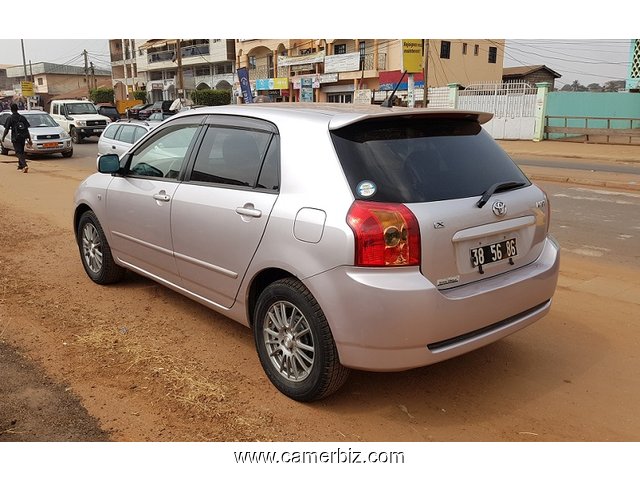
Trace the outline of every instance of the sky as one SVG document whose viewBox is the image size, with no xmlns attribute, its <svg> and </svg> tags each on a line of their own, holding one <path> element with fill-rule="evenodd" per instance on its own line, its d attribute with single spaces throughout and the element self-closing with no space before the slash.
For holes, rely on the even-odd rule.
<svg viewBox="0 0 640 480">
<path fill-rule="evenodd" d="M 557 89 L 576 80 L 585 85 L 627 79 L 630 54 L 630 39 L 640 36 L 635 15 L 629 13 L 638 11 L 638 6 L 632 0 L 617 0 L 615 8 L 591 8 L 586 4 L 578 8 L 575 2 L 548 3 L 538 9 L 532 4 L 517 6 L 491 0 L 486 0 L 480 5 L 472 0 L 458 0 L 454 2 L 429 2 L 428 7 L 368 8 L 337 0 L 323 0 L 324 8 L 264 9 L 264 3 L 256 0 L 244 0 L 242 9 L 212 10 L 209 15 L 177 15 L 173 23 L 164 22 L 160 28 L 153 22 L 140 21 L 150 16 L 148 11 L 123 0 L 111 0 L 109 16 L 114 17 L 113 22 L 73 22 L 68 18 L 79 13 L 60 12 L 60 23 L 48 16 L 39 16 L 41 24 L 27 30 L 39 33 L 24 40 L 26 61 L 83 65 L 82 50 L 86 49 L 95 67 L 109 68 L 108 38 L 399 38 L 479 38 L 506 39 L 504 67 L 543 64 L 563 75 L 556 83 Z M 21 26 L 8 24 L 0 32 L 0 64 L 22 64 L 20 37 L 25 36 Z M 73 25 L 73 30 L 55 28 L 56 25 Z M 109 25 L 109 31 L 100 30 L 100 25 Z M 218 21 L 221 14 L 227 21 Z M 30 18 L 30 25 L 39 20 Z"/>
</svg>

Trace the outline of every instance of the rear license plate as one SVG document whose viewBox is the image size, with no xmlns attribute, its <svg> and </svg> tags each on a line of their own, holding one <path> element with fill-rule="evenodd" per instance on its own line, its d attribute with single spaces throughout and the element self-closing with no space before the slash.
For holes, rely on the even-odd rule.
<svg viewBox="0 0 640 480">
<path fill-rule="evenodd" d="M 516 239 L 512 238 L 501 242 L 470 249 L 470 258 L 472 267 L 476 267 L 496 262 L 516 256 L 517 252 Z"/>
<path fill-rule="evenodd" d="M 55 148 L 59 145 L 58 144 L 57 142 L 54 142 L 50 143 L 44 143 L 43 146 L 45 148 Z"/>
</svg>

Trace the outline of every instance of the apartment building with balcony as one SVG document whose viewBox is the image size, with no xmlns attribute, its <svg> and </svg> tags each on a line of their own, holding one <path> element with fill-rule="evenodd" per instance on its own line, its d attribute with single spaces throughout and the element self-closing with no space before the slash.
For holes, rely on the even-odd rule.
<svg viewBox="0 0 640 480">
<path fill-rule="evenodd" d="M 142 79 L 138 75 L 137 68 L 136 39 L 109 39 L 110 58 L 112 70 L 112 83 L 116 102 L 117 101 L 132 99 L 131 94 L 135 91 L 143 89 Z"/>
<path fill-rule="evenodd" d="M 162 100 L 172 100 L 179 97 L 188 98 L 190 91 L 197 89 L 224 89 L 231 90 L 234 80 L 235 40 L 215 39 L 140 39 L 136 41 L 135 60 L 139 89 L 147 91 L 147 101 L 152 102 Z"/>
<path fill-rule="evenodd" d="M 402 76 L 402 42 L 398 39 L 238 39 L 235 46 L 237 55 L 236 68 L 247 68 L 254 95 L 267 95 L 274 101 L 292 101 L 309 100 L 319 102 L 352 103 L 360 90 L 386 94 Z M 428 41 L 427 81 L 428 87 L 442 87 L 454 82 L 464 85 L 475 83 L 499 82 L 502 75 L 504 52 L 504 40 L 432 40 Z M 310 80 L 314 92 L 303 99 L 301 83 L 308 85 Z M 424 87 L 424 74 L 415 74 L 415 88 Z M 398 96 L 406 95 L 407 83 L 405 78 Z M 236 95 L 239 89 L 236 78 Z"/>
</svg>

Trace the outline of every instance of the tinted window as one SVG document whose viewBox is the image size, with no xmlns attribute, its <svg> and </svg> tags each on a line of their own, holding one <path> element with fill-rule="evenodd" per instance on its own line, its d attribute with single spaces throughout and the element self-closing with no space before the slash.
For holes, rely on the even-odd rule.
<svg viewBox="0 0 640 480">
<path fill-rule="evenodd" d="M 344 171 L 355 197 L 360 198 L 356 189 L 360 182 L 374 182 L 377 188 L 375 194 L 366 200 L 406 203 L 433 201 L 479 196 L 494 183 L 511 181 L 529 183 L 524 175 L 508 156 L 482 127 L 475 121 L 459 120 L 439 118 L 435 119 L 397 118 L 379 119 L 360 122 L 332 132 L 333 141 Z"/>
<path fill-rule="evenodd" d="M 108 127 L 107 128 L 103 133 L 103 137 L 110 139 L 115 139 L 117 132 L 120 127 L 120 125 L 113 124 Z"/>
<path fill-rule="evenodd" d="M 199 150 L 191 176 L 191 180 L 198 181 L 243 186 L 255 186 L 265 152 L 271 138 L 271 133 L 254 131 L 216 127 L 209 127 L 205 135 L 202 145 Z"/>
<path fill-rule="evenodd" d="M 257 187 L 277 191 L 279 188 L 279 160 L 280 156 L 279 137 L 274 135 L 270 144 L 261 170 L 259 176 Z"/>
<path fill-rule="evenodd" d="M 133 154 L 129 167 L 129 172 L 135 175 L 152 177 L 177 178 L 184 162 L 187 153 L 194 139 L 199 126 L 181 124 L 166 128 Z"/>
</svg>

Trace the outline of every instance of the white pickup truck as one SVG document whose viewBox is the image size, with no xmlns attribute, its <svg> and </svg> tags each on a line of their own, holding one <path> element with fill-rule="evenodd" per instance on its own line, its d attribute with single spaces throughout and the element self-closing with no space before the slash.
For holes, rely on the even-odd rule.
<svg viewBox="0 0 640 480">
<path fill-rule="evenodd" d="M 92 136 L 100 136 L 111 120 L 107 117 L 99 114 L 94 104 L 87 100 L 52 100 L 50 107 L 50 114 L 54 119 L 64 130 L 68 132 L 74 143 L 78 144 L 82 143 L 84 138 Z"/>
</svg>

